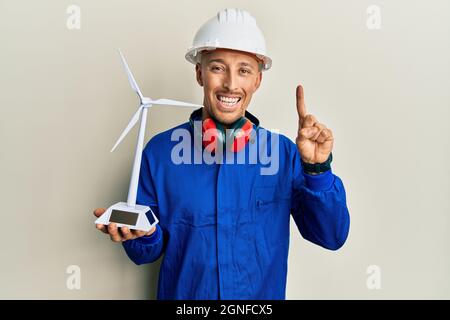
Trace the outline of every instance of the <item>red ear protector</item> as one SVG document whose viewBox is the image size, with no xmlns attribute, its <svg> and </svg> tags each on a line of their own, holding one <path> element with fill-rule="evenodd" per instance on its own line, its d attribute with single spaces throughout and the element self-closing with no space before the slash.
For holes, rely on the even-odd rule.
<svg viewBox="0 0 450 320">
<path fill-rule="evenodd" d="M 220 123 L 216 123 L 213 119 L 209 118 L 205 119 L 202 124 L 203 146 L 210 152 L 216 151 L 218 147 L 226 145 L 226 134 L 231 132 L 231 136 L 229 138 L 233 139 L 231 146 L 231 151 L 238 152 L 243 149 L 248 142 L 250 138 L 250 134 L 253 127 L 251 121 L 243 117 L 238 120 L 226 131 Z"/>
<path fill-rule="evenodd" d="M 246 111 L 246 117 L 242 117 L 234 123 L 232 125 L 229 129 L 225 130 L 223 126 L 219 123 L 210 118 L 205 119 L 202 123 L 202 143 L 205 149 L 207 149 L 210 153 L 216 151 L 218 147 L 225 146 L 228 139 L 233 139 L 233 141 L 230 145 L 231 151 L 238 152 L 243 149 L 250 139 L 250 135 L 252 131 L 253 127 L 252 121 L 246 118 L 247 117 L 254 120 L 254 122 L 258 128 L 259 122 L 256 118 Z M 201 108 L 191 113 L 190 122 L 193 128 L 193 121 L 201 121 L 201 113 L 202 109 Z"/>
</svg>

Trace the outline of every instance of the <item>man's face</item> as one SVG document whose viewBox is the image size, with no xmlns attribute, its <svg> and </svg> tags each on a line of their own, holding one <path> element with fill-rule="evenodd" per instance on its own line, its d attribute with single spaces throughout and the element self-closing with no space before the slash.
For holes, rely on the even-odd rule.
<svg viewBox="0 0 450 320">
<path fill-rule="evenodd" d="M 259 65 L 256 56 L 251 54 L 239 51 L 224 49 L 217 49 L 202 54 L 201 63 L 196 65 L 197 82 L 204 87 L 204 104 L 207 115 L 213 117 L 226 126 L 230 125 L 244 115 L 254 93 L 259 87 L 262 77 L 262 73 L 259 69 Z"/>
</svg>

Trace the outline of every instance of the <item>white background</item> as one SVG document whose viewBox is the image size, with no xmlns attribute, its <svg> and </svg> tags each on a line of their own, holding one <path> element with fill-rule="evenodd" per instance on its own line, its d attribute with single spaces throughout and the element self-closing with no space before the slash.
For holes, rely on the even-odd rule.
<svg viewBox="0 0 450 320">
<path fill-rule="evenodd" d="M 294 140 L 297 128 L 295 88 L 298 83 L 304 84 L 307 110 L 333 130 L 335 137 L 333 171 L 344 181 L 351 218 L 351 230 L 346 245 L 337 252 L 328 251 L 303 240 L 292 222 L 287 293 L 287 299 L 369 299 L 450 298 L 449 172 L 450 66 L 450 1 L 324 1 L 99 1 L 24 1 L 0 0 L 0 183 L 2 239 L 0 243 L 0 298 L 49 298 L 72 299 L 135 298 L 146 299 L 155 297 L 159 263 L 137 267 L 127 257 L 121 247 L 94 229 L 92 210 L 126 200 L 137 129 L 133 131 L 113 154 L 108 152 L 137 108 L 137 99 L 130 89 L 116 49 L 122 49 L 145 95 L 155 98 L 163 97 L 202 103 L 202 90 L 195 81 L 194 66 L 184 60 L 184 55 L 200 25 L 222 8 L 237 6 L 252 13 L 266 36 L 269 54 L 273 59 L 273 68 L 263 75 L 263 83 L 248 109 L 260 119 L 262 127 L 279 130 Z M 156 133 L 187 121 L 190 111 L 169 107 L 156 107 L 150 111 L 146 142 Z M 68 6 L 73 4 L 81 8 L 81 30 L 69 30 L 66 25 Z M 378 265 L 381 271 L 381 290 L 370 290 L 366 284 L 369 265 Z M 81 267 L 81 290 L 69 290 L 66 285 L 70 264 Z M 366 25 L 369 5 L 377 5 L 381 10 L 381 30 L 371 30 Z"/>
</svg>

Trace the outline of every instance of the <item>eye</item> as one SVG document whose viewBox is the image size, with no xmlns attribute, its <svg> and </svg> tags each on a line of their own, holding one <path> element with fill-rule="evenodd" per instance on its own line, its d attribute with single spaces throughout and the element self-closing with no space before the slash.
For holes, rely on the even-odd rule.
<svg viewBox="0 0 450 320">
<path fill-rule="evenodd" d="M 212 66 L 211 69 L 213 71 L 221 71 L 224 69 L 222 67 L 218 66 Z"/>
<path fill-rule="evenodd" d="M 241 73 L 245 74 L 249 74 L 252 72 L 250 70 L 246 69 L 241 69 Z"/>
</svg>

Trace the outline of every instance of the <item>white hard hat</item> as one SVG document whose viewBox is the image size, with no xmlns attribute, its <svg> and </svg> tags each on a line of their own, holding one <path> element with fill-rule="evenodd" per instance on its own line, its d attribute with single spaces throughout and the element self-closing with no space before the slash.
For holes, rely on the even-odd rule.
<svg viewBox="0 0 450 320">
<path fill-rule="evenodd" d="M 264 36 L 259 28 L 256 24 L 256 19 L 246 11 L 238 9 L 230 8 L 221 11 L 215 16 L 202 25 L 194 37 L 193 46 L 189 48 L 185 56 L 188 61 L 195 64 L 200 62 L 200 53 L 204 50 L 213 50 L 217 48 L 232 49 L 251 53 L 256 55 L 263 63 L 263 70 L 267 70 L 272 66 L 272 61 L 266 54 L 266 48 Z"/>
</svg>

